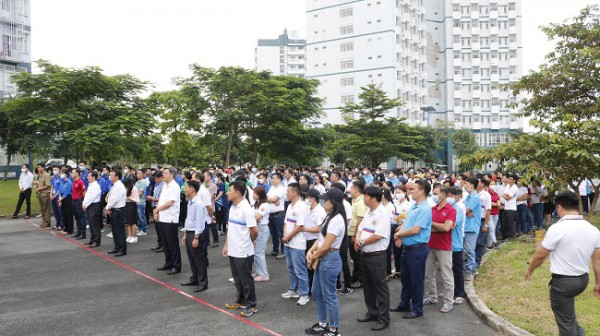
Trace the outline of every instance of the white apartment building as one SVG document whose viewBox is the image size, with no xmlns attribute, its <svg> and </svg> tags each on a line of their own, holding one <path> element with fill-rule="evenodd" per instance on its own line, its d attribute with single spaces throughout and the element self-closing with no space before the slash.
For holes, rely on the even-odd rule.
<svg viewBox="0 0 600 336">
<path fill-rule="evenodd" d="M 271 71 L 274 75 L 282 75 L 300 77 L 305 77 L 305 49 L 306 41 L 300 38 L 298 33 L 295 31 L 288 32 L 286 28 L 282 34 L 276 39 L 259 39 L 255 52 L 255 70 L 260 71 L 267 70 Z"/>
<path fill-rule="evenodd" d="M 370 83 L 381 84 L 389 98 L 402 98 L 406 105 L 389 112 L 389 116 L 404 117 L 411 124 L 427 125 L 427 113 L 423 112 L 426 102 L 426 21 L 424 0 L 360 0 L 356 1 L 322 0 L 307 0 L 307 24 L 306 77 L 320 80 L 319 96 L 324 99 L 324 116 L 320 123 L 342 124 L 345 117 L 358 117 L 349 115 L 343 117 L 339 108 L 348 102 L 357 101 L 362 86 Z"/>
<path fill-rule="evenodd" d="M 24 71 L 31 72 L 30 41 L 31 26 L 30 15 L 30 0 L 2 0 L 0 8 L 0 34 L 2 37 L 2 48 L 0 52 L 0 96 L 11 95 L 15 95 L 17 91 L 16 86 L 11 82 L 10 77 L 12 73 Z"/>
<path fill-rule="evenodd" d="M 438 0 L 426 2 L 428 38 L 432 43 L 428 49 L 430 60 L 427 65 L 428 81 L 427 105 L 435 108 L 436 112 L 432 117 L 447 121 L 456 128 L 470 128 L 475 134 L 480 146 L 488 147 L 509 141 L 509 132 L 523 129 L 523 120 L 517 116 L 518 110 L 508 106 L 514 101 L 509 92 L 500 89 L 500 85 L 517 81 L 521 76 L 523 71 L 522 67 L 521 0 Z M 450 147 L 448 153 L 450 161 L 452 156 Z"/>
</svg>

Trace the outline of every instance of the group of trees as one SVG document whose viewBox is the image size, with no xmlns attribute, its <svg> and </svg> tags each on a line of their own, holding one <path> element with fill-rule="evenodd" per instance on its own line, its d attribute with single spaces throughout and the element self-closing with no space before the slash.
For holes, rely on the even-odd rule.
<svg viewBox="0 0 600 336">
<path fill-rule="evenodd" d="M 511 143 L 501 145 L 491 149 L 481 150 L 471 155 L 470 162 L 477 163 L 496 161 L 505 165 L 506 169 L 520 173 L 526 177 L 532 176 L 553 181 L 561 188 L 568 186 L 577 191 L 584 178 L 589 178 L 596 192 L 596 198 L 591 201 L 594 210 L 599 195 L 597 183 L 592 179 L 598 177 L 600 170 L 600 12 L 596 5 L 581 11 L 579 15 L 569 22 L 552 24 L 542 29 L 550 39 L 556 43 L 556 50 L 546 55 L 546 63 L 540 66 L 537 71 L 532 71 L 510 86 L 513 95 L 524 97 L 518 102 L 523 108 L 523 115 L 530 118 L 531 125 L 537 129 L 535 133 L 518 135 Z"/>
</svg>

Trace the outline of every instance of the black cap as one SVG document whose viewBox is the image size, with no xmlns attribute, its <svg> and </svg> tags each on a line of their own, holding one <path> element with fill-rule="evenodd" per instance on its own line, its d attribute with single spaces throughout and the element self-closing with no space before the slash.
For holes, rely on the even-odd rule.
<svg viewBox="0 0 600 336">
<path fill-rule="evenodd" d="M 317 190 L 313 188 L 311 188 L 305 193 L 305 197 L 309 197 L 313 198 L 318 199 L 320 195 L 320 192 Z"/>
<path fill-rule="evenodd" d="M 343 201 L 344 197 L 344 193 L 340 190 L 336 188 L 331 188 L 326 193 L 319 196 L 320 199 L 329 200 L 334 200 L 339 202 Z"/>
</svg>

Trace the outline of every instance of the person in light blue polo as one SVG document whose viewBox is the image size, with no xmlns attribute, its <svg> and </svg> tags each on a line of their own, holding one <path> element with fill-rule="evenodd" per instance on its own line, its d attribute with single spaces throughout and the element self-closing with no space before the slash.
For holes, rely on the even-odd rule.
<svg viewBox="0 0 600 336">
<path fill-rule="evenodd" d="M 462 189 L 454 186 L 450 188 L 450 196 L 447 201 L 453 206 L 456 211 L 456 225 L 452 232 L 452 258 L 453 264 L 452 268 L 454 276 L 454 304 L 461 304 L 465 302 L 464 278 L 463 269 L 464 228 L 466 216 L 465 215 L 466 210 L 464 205 L 461 201 L 462 193 Z"/>
<path fill-rule="evenodd" d="M 467 256 L 465 281 L 472 281 L 477 269 L 475 248 L 481 225 L 481 201 L 476 189 L 480 181 L 475 177 L 470 177 L 465 182 L 465 190 L 468 194 L 468 195 L 465 201 L 466 213 L 464 244 L 464 250 Z"/>
<path fill-rule="evenodd" d="M 374 178 L 372 174 L 370 172 L 369 168 L 363 168 L 363 170 L 362 175 L 365 181 L 365 187 L 373 186 L 374 184 Z"/>
<path fill-rule="evenodd" d="M 397 229 L 394 238 L 396 246 L 404 245 L 404 251 L 402 255 L 401 270 L 401 281 L 402 285 L 401 300 L 399 304 L 389 310 L 396 312 L 405 312 L 402 318 L 411 319 L 421 317 L 423 314 L 424 285 L 426 262 L 429 250 L 427 244 L 430 240 L 432 221 L 432 210 L 427 201 L 427 196 L 431 190 L 431 186 L 426 180 L 420 180 L 415 182 L 415 186 L 412 190 L 412 198 L 415 202 L 410 208 L 404 225 Z"/>
</svg>

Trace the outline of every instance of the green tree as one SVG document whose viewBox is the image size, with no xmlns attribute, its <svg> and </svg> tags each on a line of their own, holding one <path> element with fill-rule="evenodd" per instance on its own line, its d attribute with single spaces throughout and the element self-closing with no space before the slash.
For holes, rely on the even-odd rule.
<svg viewBox="0 0 600 336">
<path fill-rule="evenodd" d="M 358 115 L 357 119 L 348 117 L 345 124 L 333 126 L 334 130 L 342 134 L 338 139 L 336 146 L 346 150 L 350 158 L 360 163 L 365 163 L 372 167 L 378 165 L 390 157 L 395 157 L 409 161 L 415 161 L 420 159 L 419 151 L 424 149 L 423 142 L 423 135 L 417 130 L 404 123 L 401 119 L 385 116 L 387 111 L 403 105 L 402 101 L 398 99 L 389 99 L 380 86 L 372 83 L 360 88 L 359 103 L 350 102 L 341 108 L 343 115 Z"/>
<path fill-rule="evenodd" d="M 468 169 L 468 162 L 463 162 L 463 160 L 477 151 L 479 147 L 476 142 L 474 134 L 470 130 L 466 129 L 458 129 L 453 132 L 451 137 L 453 149 L 458 157 L 465 170 Z"/>
<path fill-rule="evenodd" d="M 600 170 L 600 13 L 598 6 L 590 6 L 585 8 L 574 18 L 568 22 L 550 25 L 542 29 L 557 48 L 546 56 L 546 63 L 541 65 L 537 71 L 531 71 L 510 87 L 514 96 L 522 97 L 518 103 L 523 107 L 523 115 L 530 118 L 530 124 L 539 131 L 533 134 L 523 135 L 511 143 L 502 146 L 495 151 L 486 153 L 477 153 L 475 159 L 488 158 L 502 158 L 507 164 L 523 172 L 535 170 L 546 174 L 562 186 L 568 185 L 576 191 L 583 177 L 588 177 L 592 183 L 597 195 L 592 204 L 593 210 L 598 199 L 598 185 L 594 184 L 592 178 L 597 177 Z"/>
</svg>

